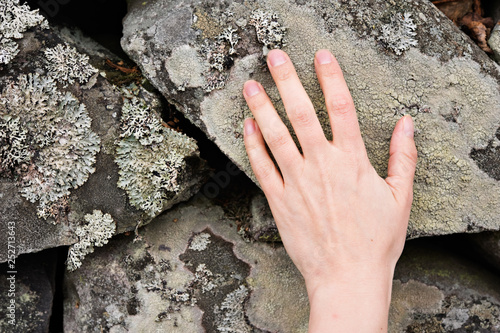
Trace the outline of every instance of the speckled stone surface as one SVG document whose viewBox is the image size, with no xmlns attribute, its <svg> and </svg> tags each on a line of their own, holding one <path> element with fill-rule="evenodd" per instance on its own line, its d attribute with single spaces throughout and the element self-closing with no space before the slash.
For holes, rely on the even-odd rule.
<svg viewBox="0 0 500 333">
<path fill-rule="evenodd" d="M 230 159 L 255 180 L 243 145 L 242 126 L 244 118 L 251 116 L 241 93 L 243 83 L 250 78 L 262 83 L 287 125 L 291 128 L 265 63 L 266 46 L 258 40 L 252 17 L 258 11 L 268 13 L 283 32 L 286 43 L 283 47 L 297 67 L 298 73 L 315 106 L 327 137 L 332 137 L 321 92 L 315 76 L 313 62 L 314 52 L 321 48 L 330 49 L 339 60 L 354 99 L 363 136 L 370 160 L 381 176 L 385 176 L 391 134 L 396 121 L 405 113 L 414 117 L 419 158 L 415 180 L 414 203 L 408 231 L 408 238 L 500 228 L 500 187 L 496 175 L 499 142 L 495 135 L 500 123 L 499 67 L 450 21 L 428 1 L 294 1 L 290 0 L 245 2 L 237 1 L 157 1 L 129 1 L 129 13 L 124 20 L 123 48 L 142 69 L 145 76 L 196 125 L 203 129 Z M 404 38 L 410 39 L 410 46 L 402 47 Z M 403 27 L 400 37 L 394 25 Z M 262 124 L 266 129 L 272 130 L 272 124 Z M 410 23 L 401 23 L 405 17 L 411 19 Z"/>
<path fill-rule="evenodd" d="M 59 83 L 57 89 L 63 93 L 69 92 L 85 107 L 91 120 L 91 129 L 99 138 L 99 151 L 95 156 L 95 162 L 87 168 L 94 168 L 82 186 L 70 189 L 69 194 L 56 202 L 52 210 L 57 210 L 54 218 L 50 217 L 45 220 L 37 216 L 38 202 L 29 202 L 20 192 L 22 188 L 22 180 L 26 173 L 36 170 L 37 161 L 41 158 L 38 151 L 32 153 L 33 159 L 21 165 L 17 165 L 11 170 L 0 170 L 0 247 L 7 249 L 8 237 L 7 221 L 15 224 L 16 237 L 15 242 L 16 254 L 35 252 L 48 248 L 72 244 L 77 241 L 74 231 L 77 225 L 84 223 L 83 217 L 97 209 L 110 214 L 117 225 L 117 233 L 135 229 L 138 224 L 147 224 L 153 217 L 131 205 L 126 192 L 118 187 L 119 169 L 115 162 L 116 158 L 116 145 L 120 138 L 121 131 L 120 119 L 125 93 L 110 82 L 118 82 L 123 74 L 106 65 L 106 59 L 118 61 L 117 57 L 77 31 L 71 31 L 67 29 L 37 29 L 24 33 L 23 38 L 18 41 L 20 53 L 8 64 L 0 66 L 0 91 L 17 80 L 19 75 L 25 73 L 37 73 L 41 78 L 48 75 L 46 60 L 44 53 L 45 48 L 66 43 L 75 47 L 81 53 L 89 55 L 91 64 L 97 69 L 95 74 L 85 83 L 76 82 L 67 86 Z M 178 173 L 177 178 L 179 186 L 178 191 L 166 193 L 162 211 L 181 201 L 186 200 L 196 193 L 206 177 L 207 169 L 205 163 L 199 157 L 199 152 L 195 149 L 185 156 L 186 164 Z M 161 112 L 161 102 L 158 96 L 136 87 L 136 91 L 151 107 L 153 112 Z M 7 259 L 7 251 L 0 251 L 0 263 Z M 2 116 L 6 106 L 0 105 Z M 67 155 L 72 155 L 71 148 Z M 53 164 L 64 162 L 57 161 Z"/>
<path fill-rule="evenodd" d="M 139 239 L 134 240 L 134 235 L 117 237 L 88 256 L 81 268 L 71 273 L 66 273 L 65 332 L 141 332 L 307 332 L 308 318 L 308 301 L 303 279 L 282 246 L 257 242 L 249 243 L 241 238 L 233 221 L 228 218 L 221 207 L 208 202 L 204 197 L 198 196 L 158 217 L 150 224 L 139 230 Z M 396 268 L 389 322 L 390 332 L 438 332 L 463 331 L 496 332 L 500 330 L 500 307 L 499 278 L 478 264 L 450 252 L 432 242 L 418 240 L 409 242 Z"/>
</svg>

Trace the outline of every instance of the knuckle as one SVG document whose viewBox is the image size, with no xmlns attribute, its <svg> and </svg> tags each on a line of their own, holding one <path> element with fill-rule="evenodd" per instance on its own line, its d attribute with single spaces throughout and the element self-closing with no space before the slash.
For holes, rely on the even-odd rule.
<svg viewBox="0 0 500 333">
<path fill-rule="evenodd" d="M 413 170 L 415 170 L 416 164 L 416 153 L 415 155 L 412 153 L 403 151 L 399 153 L 399 155 L 398 159 L 400 163 L 400 165 L 404 173 L 408 174 L 409 173 L 413 173 Z"/>
<path fill-rule="evenodd" d="M 254 167 L 254 171 L 260 183 L 264 180 L 269 178 L 273 173 L 275 168 L 274 163 L 270 160 L 260 160 L 256 162 Z"/>
<path fill-rule="evenodd" d="M 248 104 L 251 110 L 259 110 L 261 109 L 269 103 L 270 103 L 268 99 L 263 95 L 265 94 L 257 94 L 257 95 L 250 97 L 248 101 Z"/>
<path fill-rule="evenodd" d="M 312 124 L 314 119 L 313 117 L 314 113 L 312 107 L 308 105 L 300 104 L 293 107 L 290 113 L 291 113 L 291 117 L 292 121 L 301 125 L 303 125 L 307 126 Z"/>
<path fill-rule="evenodd" d="M 270 130 L 266 130 L 265 134 L 265 140 L 269 146 L 273 149 L 278 149 L 288 144 L 288 139 L 286 135 L 281 131 L 269 129 Z"/>
<path fill-rule="evenodd" d="M 334 63 L 332 63 L 327 66 L 323 67 L 322 70 L 321 75 L 326 78 L 334 78 L 332 79 L 342 78 L 343 76 L 342 72 L 339 66 Z"/>
<path fill-rule="evenodd" d="M 246 141 L 245 146 L 246 144 L 246 149 L 248 153 L 248 155 L 254 154 L 254 152 L 258 151 L 261 146 L 261 143 L 256 140 L 250 140 L 250 139 Z"/>
<path fill-rule="evenodd" d="M 274 76 L 277 81 L 285 81 L 292 77 L 293 71 L 291 67 L 288 63 L 286 63 L 276 68 L 274 68 Z"/>
<path fill-rule="evenodd" d="M 339 116 L 346 116 L 350 114 L 354 109 L 354 105 L 351 99 L 347 96 L 343 94 L 342 95 L 336 96 L 332 99 L 331 106 L 333 113 Z"/>
</svg>

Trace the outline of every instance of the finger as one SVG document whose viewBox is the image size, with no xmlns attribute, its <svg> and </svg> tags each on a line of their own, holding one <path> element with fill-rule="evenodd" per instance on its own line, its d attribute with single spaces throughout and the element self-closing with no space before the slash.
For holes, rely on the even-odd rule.
<svg viewBox="0 0 500 333">
<path fill-rule="evenodd" d="M 303 159 L 287 128 L 284 124 L 274 108 L 269 98 L 260 83 L 250 80 L 245 83 L 244 88 L 244 96 L 250 109 L 253 114 L 265 141 L 269 147 L 285 179 L 293 175 L 297 168 L 297 163 Z"/>
<path fill-rule="evenodd" d="M 285 109 L 302 148 L 304 155 L 306 155 L 310 152 L 319 151 L 322 144 L 326 144 L 327 140 L 325 136 L 312 104 L 298 77 L 294 67 L 290 59 L 286 53 L 280 50 L 272 50 L 268 55 L 267 59 L 270 70 L 281 96 Z"/>
<path fill-rule="evenodd" d="M 283 180 L 273 161 L 270 157 L 266 149 L 264 140 L 260 131 L 256 123 L 253 119 L 247 118 L 244 123 L 244 141 L 249 160 L 255 175 L 262 189 L 266 195 L 271 194 L 269 197 L 273 197 L 276 193 L 278 196 L 283 189 Z"/>
<path fill-rule="evenodd" d="M 315 67 L 319 82 L 325 97 L 325 103 L 329 115 L 333 136 L 334 145 L 341 149 L 346 149 L 351 150 L 364 148 L 364 144 L 362 140 L 354 104 L 348 88 L 346 84 L 340 67 L 334 56 L 327 50 L 320 50 L 316 53 L 315 60 Z"/>
<path fill-rule="evenodd" d="M 417 152 L 413 136 L 414 130 L 413 122 L 411 116 L 405 116 L 399 120 L 395 127 L 390 144 L 390 155 L 388 167 L 388 176 L 386 179 L 387 184 L 390 186 L 396 199 L 411 204 L 413 192 L 413 182 L 417 159 Z"/>
</svg>

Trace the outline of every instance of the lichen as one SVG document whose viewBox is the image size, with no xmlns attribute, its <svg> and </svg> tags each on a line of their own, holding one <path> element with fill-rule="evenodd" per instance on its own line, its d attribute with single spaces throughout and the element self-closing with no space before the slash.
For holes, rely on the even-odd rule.
<svg viewBox="0 0 500 333">
<path fill-rule="evenodd" d="M 179 177 L 186 166 L 185 157 L 194 153 L 198 149 L 195 141 L 183 134 L 162 126 L 160 119 L 145 101 L 133 96 L 130 100 L 125 100 L 122 110 L 122 139 L 118 142 L 116 163 L 119 167 L 119 175 L 118 186 L 127 192 L 130 203 L 135 207 L 144 211 L 152 217 L 161 212 L 167 199 L 180 190 Z"/>
<path fill-rule="evenodd" d="M 202 46 L 200 52 L 206 59 L 211 70 L 205 74 L 206 84 L 204 89 L 207 93 L 215 89 L 219 89 L 223 88 L 227 77 L 226 71 L 234 61 L 233 56 L 237 53 L 235 48 L 240 38 L 236 33 L 237 30 L 227 26 L 223 31 L 214 41 L 206 39 Z"/>
<path fill-rule="evenodd" d="M 228 294 L 220 306 L 215 308 L 217 330 L 220 332 L 224 332 L 233 333 L 231 332 L 248 333 L 253 332 L 252 327 L 248 325 L 245 319 L 244 302 L 248 295 L 248 289 L 241 284 L 238 289 Z"/>
<path fill-rule="evenodd" d="M 23 162 L 29 161 L 31 157 L 31 153 L 29 150 L 29 145 L 27 141 L 27 130 L 21 126 L 20 119 L 17 117 L 13 117 L 9 115 L 0 116 L 0 172 L 6 171 Z"/>
<path fill-rule="evenodd" d="M 412 46 L 417 46 L 418 42 L 414 38 L 416 35 L 415 28 L 416 30 L 416 25 L 411 17 L 411 13 L 404 13 L 392 16 L 390 23 L 382 26 L 382 34 L 379 38 L 384 44 L 388 48 L 398 55 L 400 55 Z"/>
<path fill-rule="evenodd" d="M 65 43 L 66 44 L 59 44 L 53 48 L 47 48 L 44 52 L 47 62 L 46 67 L 50 76 L 66 86 L 74 83 L 77 81 L 82 84 L 87 82 L 91 76 L 98 72 L 98 70 L 89 64 L 89 56 L 80 53 L 74 48 Z"/>
<path fill-rule="evenodd" d="M 79 239 L 77 243 L 71 246 L 68 253 L 67 263 L 66 261 L 68 271 L 74 271 L 82 265 L 82 261 L 87 254 L 94 252 L 94 247 L 101 247 L 109 242 L 107 241 L 115 234 L 116 226 L 114 221 L 110 214 L 104 214 L 99 210 L 94 210 L 92 214 L 86 214 L 84 218 L 86 222 L 86 224 L 82 226 L 78 226 L 75 232 Z"/>
<path fill-rule="evenodd" d="M 189 249 L 197 251 L 201 251 L 205 250 L 210 242 L 210 234 L 206 233 L 199 233 L 193 237 L 189 246 Z"/>
<path fill-rule="evenodd" d="M 270 49 L 281 48 L 286 45 L 285 34 L 286 30 L 279 22 L 279 18 L 277 13 L 266 11 L 260 9 L 254 11 L 250 17 L 249 24 L 255 27 L 257 36 L 259 42 L 263 44 Z"/>
<path fill-rule="evenodd" d="M 1 140 L 2 164 L 11 168 L 22 162 L 27 162 L 30 158 L 30 164 L 20 177 L 21 193 L 29 201 L 39 203 L 37 212 L 39 217 L 46 218 L 54 215 L 51 211 L 51 206 L 59 200 L 70 194 L 70 189 L 80 187 L 95 170 L 94 165 L 97 153 L 100 149 L 100 139 L 91 129 L 91 121 L 84 104 L 80 104 L 78 100 L 69 92 L 63 93 L 58 90 L 55 81 L 48 77 L 42 77 L 37 74 L 19 75 L 16 82 L 10 82 L 0 95 L 0 117 L 4 123 L 3 128 L 10 128 L 2 132 L 5 137 Z"/>
<path fill-rule="evenodd" d="M 38 10 L 31 10 L 28 5 L 21 5 L 18 0 L 2 0 L 0 3 L 0 64 L 7 64 L 18 54 L 19 50 L 18 46 L 14 39 L 19 39 L 23 38 L 23 33 L 28 29 L 39 25 L 43 28 L 47 28 L 48 26 L 47 22 L 42 15 L 38 14 Z"/>
</svg>

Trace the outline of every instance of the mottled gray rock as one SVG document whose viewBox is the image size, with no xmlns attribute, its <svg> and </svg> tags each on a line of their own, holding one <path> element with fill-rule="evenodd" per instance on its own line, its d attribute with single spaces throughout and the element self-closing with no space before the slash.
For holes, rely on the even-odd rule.
<svg viewBox="0 0 500 333">
<path fill-rule="evenodd" d="M 151 224 L 139 230 L 140 240 L 135 241 L 133 236 L 119 236 L 103 248 L 96 249 L 76 272 L 66 273 L 65 332 L 102 332 L 142 332 L 213 332 L 306 332 L 308 312 L 305 289 L 300 275 L 282 247 L 258 243 L 248 243 L 239 235 L 233 221 L 226 218 L 222 208 L 209 203 L 204 197 L 199 196 L 186 204 L 182 204 L 155 219 Z M 285 296 L 291 292 L 294 299 L 293 303 Z"/>
<path fill-rule="evenodd" d="M 493 51 L 494 53 L 494 57 L 498 64 L 499 62 L 500 64 L 500 24 L 497 23 L 494 28 L 493 28 L 489 39 L 488 40 L 488 44 Z"/>
<path fill-rule="evenodd" d="M 262 194 L 257 194 L 252 198 L 251 205 L 251 213 L 252 217 L 250 221 L 249 232 L 254 240 L 259 241 L 273 242 L 277 241 L 281 241 L 279 233 L 267 201 L 266 197 Z"/>
<path fill-rule="evenodd" d="M 408 232 L 408 238 L 500 228 L 500 188 L 494 175 L 497 165 L 490 159 L 480 165 L 476 160 L 484 160 L 485 148 L 496 144 L 495 134 L 500 122 L 499 67 L 428 1 L 323 1 L 263 0 L 254 2 L 222 1 L 160 1 L 130 1 L 129 12 L 124 21 L 123 48 L 142 69 L 145 76 L 195 124 L 205 131 L 224 153 L 255 181 L 244 147 L 242 135 L 243 119 L 251 115 L 241 94 L 243 83 L 250 78 L 261 81 L 286 124 L 291 128 L 265 63 L 265 55 L 269 48 L 279 46 L 289 54 L 297 68 L 299 76 L 312 99 L 327 136 L 332 137 L 322 95 L 314 73 L 313 60 L 314 52 L 321 48 L 329 48 L 338 58 L 355 101 L 361 128 L 370 159 L 381 176 L 386 175 L 390 137 L 395 123 L 404 113 L 414 116 L 419 157 L 415 181 L 415 199 Z"/>
<path fill-rule="evenodd" d="M 391 332 L 500 332 L 500 293 L 498 289 L 500 278 L 476 263 L 436 246 L 440 242 L 418 241 L 408 243 L 396 268 L 393 286 L 393 296 L 389 320 Z"/>
<path fill-rule="evenodd" d="M 132 83 L 141 81 L 141 76 L 126 75 L 106 65 L 106 60 L 119 61 L 117 57 L 75 31 L 37 28 L 24 33 L 18 42 L 18 53 L 9 63 L 0 67 L 0 222 L 0 247 L 7 248 L 8 238 L 7 221 L 14 225 L 16 254 L 35 252 L 46 248 L 72 244 L 78 241 L 75 231 L 78 226 L 85 224 L 84 216 L 98 210 L 110 215 L 116 224 L 116 233 L 133 230 L 139 225 L 146 224 L 162 211 L 193 196 L 206 178 L 206 164 L 200 159 L 195 140 L 164 126 L 161 121 L 162 103 L 160 97 Z M 0 262 L 6 261 L 6 251 L 1 251 Z"/>
<path fill-rule="evenodd" d="M 36 333 L 40 333 L 49 332 L 49 325 L 52 312 L 53 301 L 55 290 L 55 280 L 57 256 L 57 250 L 50 249 L 33 255 L 27 255 L 21 256 L 14 262 L 4 263 L 0 265 L 0 289 L 2 292 L 0 295 L 0 332 L 21 333 L 29 332 Z M 15 296 L 10 295 L 11 291 Z M 12 263 L 14 266 L 9 268 Z M 14 299 L 14 303 L 10 302 Z"/>
<path fill-rule="evenodd" d="M 233 222 L 226 217 L 222 208 L 199 196 L 170 210 L 139 231 L 140 239 L 135 241 L 133 236 L 118 236 L 103 248 L 96 249 L 76 272 L 66 274 L 65 331 L 108 332 L 264 332 L 307 332 L 308 316 L 308 300 L 303 279 L 281 246 L 258 242 L 250 243 L 243 240 Z M 458 331 L 495 332 L 500 331 L 500 294 L 498 290 L 499 278 L 476 264 L 440 249 L 429 246 L 426 241 L 409 242 L 397 267 L 393 287 L 393 297 L 390 315 L 390 332 L 448 332 L 454 329 Z"/>
</svg>

